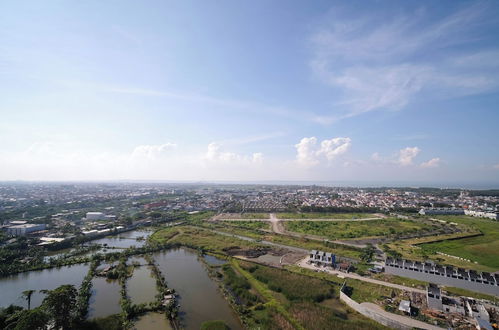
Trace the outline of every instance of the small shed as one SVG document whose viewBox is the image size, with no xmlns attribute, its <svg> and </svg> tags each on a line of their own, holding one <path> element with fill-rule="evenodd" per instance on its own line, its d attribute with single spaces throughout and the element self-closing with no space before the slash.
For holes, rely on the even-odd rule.
<svg viewBox="0 0 499 330">
<path fill-rule="evenodd" d="M 409 315 L 411 314 L 411 305 L 410 301 L 406 300 L 402 300 L 399 305 L 399 311 L 401 311 Z"/>
</svg>

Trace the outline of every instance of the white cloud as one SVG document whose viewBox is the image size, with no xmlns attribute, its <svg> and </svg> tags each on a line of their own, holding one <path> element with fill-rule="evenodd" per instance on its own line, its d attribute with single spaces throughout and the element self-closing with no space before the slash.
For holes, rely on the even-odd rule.
<svg viewBox="0 0 499 330">
<path fill-rule="evenodd" d="M 225 152 L 221 150 L 221 145 L 217 143 L 213 142 L 208 145 L 207 150 L 203 158 L 209 162 L 224 164 L 239 164 L 243 163 L 250 164 L 261 164 L 263 161 L 263 153 L 254 153 L 250 156 L 237 154 L 230 152 Z"/>
<path fill-rule="evenodd" d="M 435 168 L 439 166 L 441 161 L 440 158 L 436 157 L 438 158 L 433 158 L 426 162 L 421 163 L 420 167 L 421 166 L 423 168 Z"/>
<path fill-rule="evenodd" d="M 379 162 L 383 160 L 383 159 L 379 153 L 378 152 L 374 152 L 371 156 L 371 160 L 376 161 L 374 162 Z"/>
<path fill-rule="evenodd" d="M 313 166 L 318 164 L 320 162 L 316 158 L 316 150 L 317 138 L 313 137 L 308 138 L 306 137 L 301 139 L 299 143 L 295 145 L 297 152 L 296 158 L 298 163 L 304 166 Z"/>
<path fill-rule="evenodd" d="M 318 155 L 324 154 L 329 161 L 331 161 L 339 155 L 344 154 L 350 148 L 351 144 L 351 138 L 336 137 L 338 138 L 333 138 L 329 140 L 323 140 L 321 143 L 321 147 L 317 154 Z"/>
<path fill-rule="evenodd" d="M 398 162 L 400 165 L 405 166 L 412 165 L 413 161 L 414 158 L 419 154 L 420 150 L 418 147 L 407 147 L 399 151 Z"/>
<path fill-rule="evenodd" d="M 485 66 L 492 68 L 496 68 L 499 67 L 499 49 L 493 49 L 495 50 L 480 51 L 470 54 L 463 55 L 452 59 L 451 62 L 453 65 L 469 68 L 481 68 Z"/>
<path fill-rule="evenodd" d="M 318 165 L 320 162 L 319 156 L 324 156 L 329 163 L 338 156 L 347 152 L 351 145 L 351 139 L 347 137 L 338 137 L 327 140 L 323 140 L 320 144 L 320 146 L 317 146 L 317 137 L 305 137 L 297 144 L 295 146 L 297 152 L 296 161 L 301 165 L 307 167 Z"/>
<path fill-rule="evenodd" d="M 483 5 L 477 4 L 466 7 L 438 20 L 434 20 L 423 10 L 407 15 L 370 14 L 363 17 L 356 13 L 355 18 L 336 8 L 325 24 L 312 36 L 313 54 L 310 64 L 312 71 L 323 81 L 342 94 L 343 98 L 333 106 L 335 114 L 313 118 L 318 122 L 328 123 L 376 110 L 400 110 L 410 103 L 414 96 L 424 92 L 433 97 L 450 97 L 487 92 L 499 88 L 497 50 L 469 53 L 466 47 L 457 48 L 473 39 L 474 28 L 484 21 L 487 11 Z M 433 55 L 431 59 L 426 56 L 430 51 Z"/>
<path fill-rule="evenodd" d="M 164 156 L 171 150 L 176 148 L 178 146 L 173 143 L 166 143 L 159 145 L 142 145 L 135 147 L 131 155 L 132 159 L 143 160 L 141 159 L 155 160 Z"/>
<path fill-rule="evenodd" d="M 264 157 L 263 158 L 263 153 L 253 153 L 252 158 L 252 162 L 258 164 L 259 164 L 263 163 Z"/>
</svg>

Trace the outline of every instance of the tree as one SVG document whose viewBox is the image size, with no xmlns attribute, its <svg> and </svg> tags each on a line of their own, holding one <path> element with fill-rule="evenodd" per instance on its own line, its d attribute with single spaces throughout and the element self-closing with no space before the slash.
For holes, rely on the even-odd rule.
<svg viewBox="0 0 499 330">
<path fill-rule="evenodd" d="M 13 305 L 9 305 L 8 307 L 4 308 L 0 308 L 0 329 L 5 329 L 12 328 L 21 312 L 23 309 L 22 307 Z"/>
<path fill-rule="evenodd" d="M 375 249 L 373 245 L 368 243 L 366 248 L 363 251 L 361 255 L 361 259 L 366 262 L 370 262 L 372 259 L 374 255 L 375 251 Z"/>
<path fill-rule="evenodd" d="M 40 308 L 36 308 L 32 310 L 26 310 L 22 312 L 18 320 L 14 329 L 17 330 L 42 330 L 47 328 L 47 324 L 49 321 L 49 316 Z"/>
<path fill-rule="evenodd" d="M 53 290 L 43 290 L 47 295 L 42 304 L 42 305 L 47 311 L 49 317 L 54 320 L 54 328 L 62 328 L 63 330 L 70 329 L 73 322 L 77 316 L 77 289 L 72 285 L 63 285 Z"/>
<path fill-rule="evenodd" d="M 35 290 L 26 290 L 22 292 L 22 295 L 27 301 L 28 310 L 30 310 L 31 302 L 31 298 Z"/>
</svg>

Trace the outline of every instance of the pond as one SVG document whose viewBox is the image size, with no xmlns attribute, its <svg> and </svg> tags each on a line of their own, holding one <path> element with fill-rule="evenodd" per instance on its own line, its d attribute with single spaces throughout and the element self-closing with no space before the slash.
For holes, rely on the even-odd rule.
<svg viewBox="0 0 499 330">
<path fill-rule="evenodd" d="M 150 312 L 138 318 L 134 325 L 134 330 L 152 330 L 150 329 L 159 330 L 169 330 L 173 329 L 170 324 L 170 322 L 166 319 L 165 315 L 160 313 Z"/>
<path fill-rule="evenodd" d="M 92 281 L 92 295 L 90 299 L 88 318 L 92 319 L 93 318 L 104 317 L 122 312 L 119 302 L 120 298 L 120 286 L 118 281 L 110 281 L 103 277 L 95 277 Z"/>
<path fill-rule="evenodd" d="M 226 260 L 220 259 L 211 255 L 204 255 L 203 257 L 206 262 L 211 266 L 220 266 L 226 264 L 227 262 Z"/>
<path fill-rule="evenodd" d="M 52 290 L 64 284 L 71 284 L 78 288 L 83 280 L 88 271 L 89 266 L 84 264 L 79 265 L 65 266 L 58 268 L 47 269 L 39 271 L 34 271 L 13 275 L 6 277 L 0 278 L 0 307 L 5 307 L 11 304 L 22 306 L 27 308 L 27 301 L 21 297 L 22 292 L 26 290 L 36 290 L 31 299 L 31 308 L 38 307 L 45 296 L 37 291 L 42 290 Z"/>
<path fill-rule="evenodd" d="M 150 230 L 131 230 L 133 231 L 124 232 L 117 235 L 102 237 L 104 238 L 99 238 L 89 241 L 88 243 L 105 245 L 116 248 L 120 249 L 124 249 L 133 246 L 137 247 L 141 247 L 145 245 L 147 237 L 151 235 L 154 232 Z M 107 249 L 104 253 L 117 252 L 113 249 Z M 102 250 L 98 252 L 103 252 Z"/>
<path fill-rule="evenodd" d="M 174 288 L 179 295 L 180 313 L 180 323 L 186 329 L 199 329 L 203 322 L 213 320 L 222 320 L 233 330 L 243 328 L 234 312 L 219 290 L 217 283 L 212 280 L 208 275 L 207 271 L 195 252 L 190 250 L 181 248 L 162 252 L 155 253 L 154 257 L 162 273 L 165 277 L 169 287 Z"/>
<path fill-rule="evenodd" d="M 133 304 L 137 304 L 153 302 L 157 293 L 156 284 L 156 280 L 152 277 L 151 268 L 148 266 L 142 266 L 138 267 L 135 267 L 132 277 L 127 280 L 127 292 Z M 140 263 L 143 264 L 144 261 Z"/>
</svg>

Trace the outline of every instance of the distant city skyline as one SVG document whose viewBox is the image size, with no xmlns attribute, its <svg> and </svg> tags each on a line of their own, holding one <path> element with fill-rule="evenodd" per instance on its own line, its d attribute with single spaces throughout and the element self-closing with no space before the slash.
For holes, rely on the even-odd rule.
<svg viewBox="0 0 499 330">
<path fill-rule="evenodd" d="M 495 1 L 315 1 L 311 3 L 296 1 L 223 1 L 140 1 L 40 2 L 0 2 L 0 130 L 0 181 L 21 180 L 56 181 L 87 180 L 146 180 L 206 182 L 371 182 L 475 188 L 499 188 L 499 3 Z"/>
</svg>

